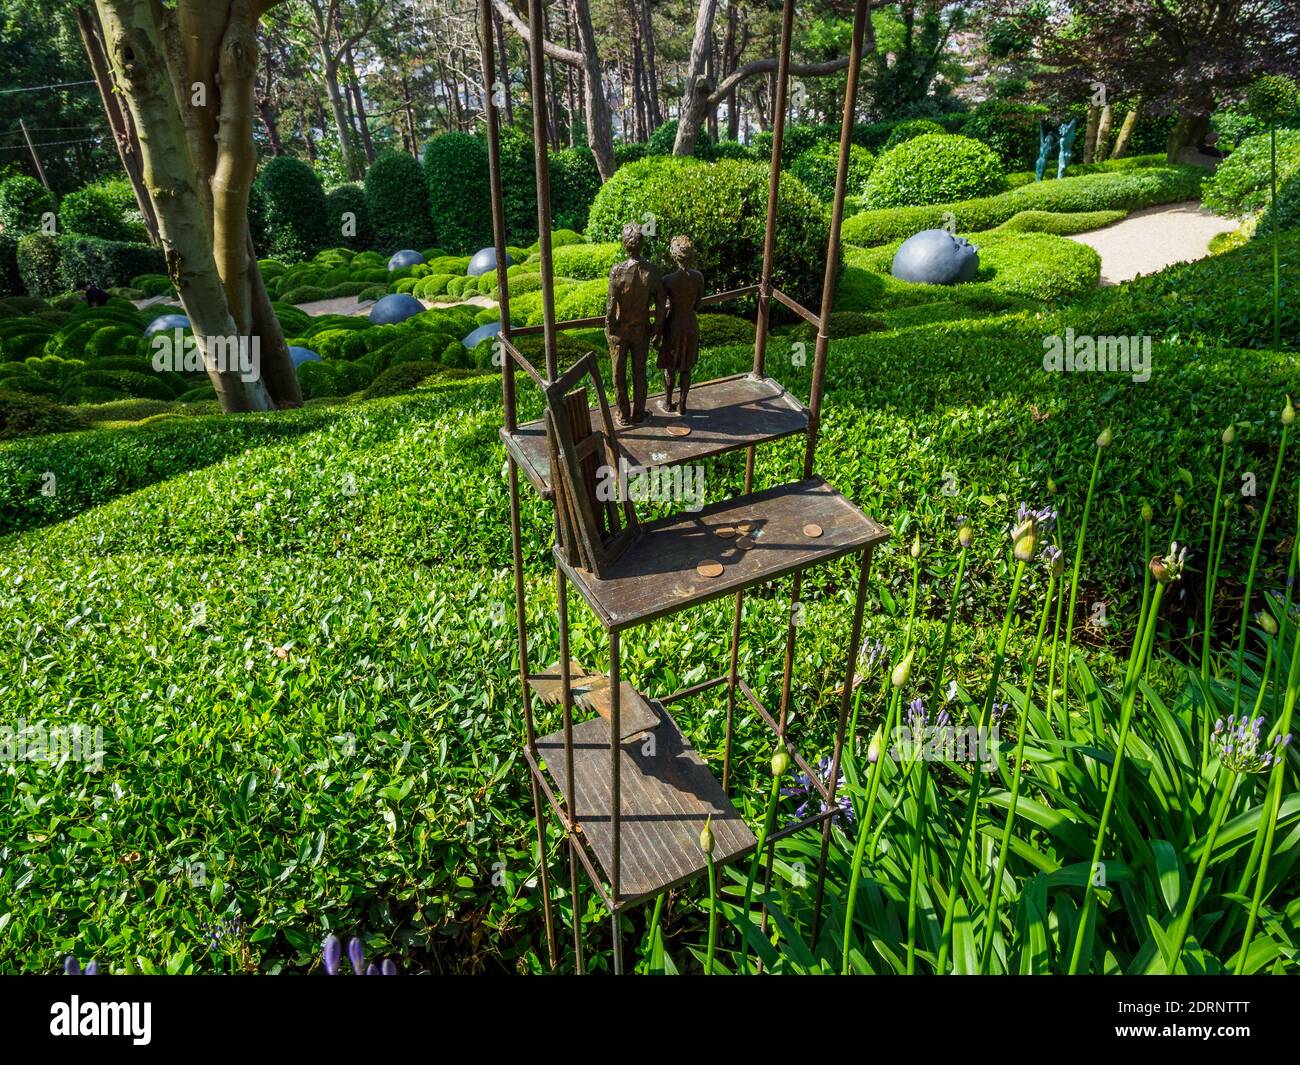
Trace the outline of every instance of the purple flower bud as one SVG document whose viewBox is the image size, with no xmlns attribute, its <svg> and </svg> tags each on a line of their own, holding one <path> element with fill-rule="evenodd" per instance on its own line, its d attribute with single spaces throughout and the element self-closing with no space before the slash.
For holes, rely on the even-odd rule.
<svg viewBox="0 0 1300 1065">
<path fill-rule="evenodd" d="M 362 975 L 365 971 L 365 954 L 362 942 L 358 937 L 353 937 L 349 942 L 347 950 L 349 960 L 356 975 Z"/>
<path fill-rule="evenodd" d="M 73 955 L 69 955 L 64 958 L 63 970 L 66 975 L 81 975 L 81 968 L 78 959 Z"/>
<path fill-rule="evenodd" d="M 384 959 L 382 963 L 381 970 L 382 975 L 390 976 L 394 975 L 398 975 L 398 970 L 395 962 L 390 959 Z"/>
<path fill-rule="evenodd" d="M 338 973 L 342 955 L 342 943 L 336 935 L 332 934 L 326 938 L 323 948 L 323 962 L 326 974 L 332 976 Z"/>
<path fill-rule="evenodd" d="M 99 975 L 99 968 L 97 963 L 98 962 L 92 959 L 87 965 L 85 969 L 85 975 L 90 976 Z"/>
<path fill-rule="evenodd" d="M 365 975 L 379 975 L 379 969 L 372 961 L 365 970 Z"/>
</svg>

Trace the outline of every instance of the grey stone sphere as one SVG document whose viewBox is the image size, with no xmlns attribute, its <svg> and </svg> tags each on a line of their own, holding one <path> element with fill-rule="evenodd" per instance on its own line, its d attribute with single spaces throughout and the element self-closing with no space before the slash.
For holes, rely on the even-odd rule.
<svg viewBox="0 0 1300 1065">
<path fill-rule="evenodd" d="M 499 335 L 500 331 L 500 321 L 482 324 L 463 338 L 462 343 L 467 349 L 473 349 L 484 340 Z"/>
<path fill-rule="evenodd" d="M 151 321 L 144 331 L 144 336 L 150 336 L 162 331 L 170 331 L 178 328 L 187 329 L 191 326 L 187 315 L 176 313 L 167 313 L 160 316 Z"/>
<path fill-rule="evenodd" d="M 424 311 L 424 306 L 417 298 L 407 293 L 396 293 L 386 295 L 376 302 L 369 312 L 369 321 L 375 325 L 397 324 Z"/>
<path fill-rule="evenodd" d="M 496 251 L 494 247 L 486 247 L 475 253 L 469 263 L 466 271 L 468 276 L 480 276 L 497 268 Z M 506 256 L 506 267 L 514 265 L 513 257 L 507 251 Z"/>
<path fill-rule="evenodd" d="M 908 282 L 924 284 L 951 285 L 974 280 L 979 268 L 979 249 L 964 238 L 954 236 L 945 229 L 930 229 L 916 233 L 903 242 L 894 256 L 891 272 L 894 277 Z"/>
<path fill-rule="evenodd" d="M 320 355 L 313 350 L 297 346 L 289 346 L 289 351 L 293 365 L 296 369 L 308 362 L 318 362 L 323 361 Z"/>
<path fill-rule="evenodd" d="M 396 251 L 390 258 L 387 267 L 390 272 L 398 269 L 427 263 L 425 257 L 418 251 L 410 249 Z"/>
</svg>

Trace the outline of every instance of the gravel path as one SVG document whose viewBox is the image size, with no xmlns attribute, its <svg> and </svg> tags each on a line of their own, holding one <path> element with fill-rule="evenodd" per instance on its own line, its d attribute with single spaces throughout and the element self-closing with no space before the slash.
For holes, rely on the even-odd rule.
<svg viewBox="0 0 1300 1065">
<path fill-rule="evenodd" d="M 1068 238 L 1095 248 L 1102 257 L 1101 285 L 1111 285 L 1130 280 L 1139 275 L 1154 273 L 1174 264 L 1202 259 L 1209 254 L 1209 242 L 1215 235 L 1237 229 L 1238 222 L 1217 216 L 1201 207 L 1196 200 L 1135 211 L 1117 224 Z"/>
</svg>

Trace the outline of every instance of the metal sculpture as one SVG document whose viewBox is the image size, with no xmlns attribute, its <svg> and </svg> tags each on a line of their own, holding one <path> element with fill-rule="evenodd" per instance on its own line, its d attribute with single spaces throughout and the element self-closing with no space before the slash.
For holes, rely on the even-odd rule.
<svg viewBox="0 0 1300 1065">
<path fill-rule="evenodd" d="M 625 426 L 643 421 L 646 416 L 646 370 L 648 353 L 652 342 L 657 341 L 663 328 L 664 288 L 657 269 L 644 256 L 644 235 L 638 223 L 628 223 L 622 230 L 622 245 L 629 258 L 611 267 L 605 318 L 605 331 L 611 357 L 619 425 Z M 629 396 L 628 376 L 631 372 L 631 400 Z"/>
<path fill-rule="evenodd" d="M 1050 128 L 1050 124 L 1040 118 L 1039 122 L 1040 142 L 1040 150 L 1035 168 L 1036 180 L 1042 181 L 1045 175 L 1047 164 L 1055 145 L 1055 132 Z"/>
<path fill-rule="evenodd" d="M 895 254 L 891 267 L 891 274 L 900 280 L 923 284 L 951 285 L 974 280 L 979 268 L 979 248 L 964 238 L 955 236 L 946 229 L 929 229 L 917 233 L 903 242 Z"/>
<path fill-rule="evenodd" d="M 662 406 L 666 412 L 685 415 L 692 371 L 698 359 L 700 340 L 698 315 L 704 293 L 704 276 L 692 267 L 694 252 L 690 238 L 678 235 L 670 243 L 670 255 L 678 268 L 662 279 L 668 306 L 657 365 L 663 372 L 665 394 Z M 673 398 L 675 379 L 680 388 L 680 400 L 675 403 Z"/>
<path fill-rule="evenodd" d="M 1058 171 L 1057 175 L 1058 179 L 1064 177 L 1069 163 L 1071 159 L 1079 120 L 1075 118 L 1066 123 L 1062 123 L 1058 128 L 1059 146 Z"/>
</svg>

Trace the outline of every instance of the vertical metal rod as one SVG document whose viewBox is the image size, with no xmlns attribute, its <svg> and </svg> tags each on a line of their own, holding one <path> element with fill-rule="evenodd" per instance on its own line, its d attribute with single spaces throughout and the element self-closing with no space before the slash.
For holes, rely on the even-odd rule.
<svg viewBox="0 0 1300 1065">
<path fill-rule="evenodd" d="M 773 139 L 759 305 L 756 327 L 755 351 L 753 373 L 760 376 L 765 372 L 765 365 L 771 298 L 782 147 L 787 104 L 787 95 L 794 9 L 794 0 L 784 0 L 779 59 L 772 119 Z"/>
<path fill-rule="evenodd" d="M 854 23 L 842 118 L 838 163 L 824 275 L 818 334 L 816 340 L 803 477 L 813 476 L 824 386 L 828 340 L 827 329 L 832 309 L 838 272 L 841 243 L 841 232 L 847 183 L 849 158 L 855 116 L 856 102 L 865 35 L 869 27 L 868 0 L 856 0 Z"/>
<path fill-rule="evenodd" d="M 734 721 L 738 675 L 738 660 L 744 593 L 742 588 L 735 597 L 729 661 L 728 694 L 723 768 L 721 785 L 724 793 L 728 793 L 734 730 Z M 747 449 L 744 482 L 744 495 L 750 494 L 753 488 L 756 448 L 752 445 Z"/>
<path fill-rule="evenodd" d="M 557 361 L 551 231 L 551 204 L 547 147 L 548 140 L 543 39 L 545 23 L 545 8 L 542 0 L 528 0 L 529 22 L 529 54 L 536 181 L 537 217 L 546 371 L 549 381 L 558 377 Z"/>
<path fill-rule="evenodd" d="M 621 862 L 621 793 L 620 789 L 621 721 L 621 649 L 619 632 L 611 632 L 609 637 L 610 653 L 610 713 L 609 728 L 611 761 L 610 772 L 612 851 L 611 867 L 611 899 L 618 905 L 620 890 Z"/>
<path fill-rule="evenodd" d="M 611 924 L 613 959 L 613 974 L 617 976 L 622 975 L 624 971 L 622 933 L 620 919 L 620 913 L 611 913 Z"/>
<path fill-rule="evenodd" d="M 802 583 L 802 570 L 793 576 L 789 613 L 787 621 L 786 642 L 780 701 L 778 715 L 778 735 L 783 738 L 785 734 L 792 689 L 793 659 L 796 641 Z"/>
<path fill-rule="evenodd" d="M 479 0 L 479 26 L 494 238 L 499 266 L 505 263 L 505 231 L 499 148 L 499 123 L 491 86 L 494 65 L 491 0 Z M 531 705 L 531 690 L 527 682 L 528 658 L 526 599 L 523 570 L 518 468 L 512 457 L 507 460 L 512 550 L 512 559 L 521 692 L 528 750 L 536 758 L 536 738 Z M 549 965 L 553 971 L 559 964 L 546 853 L 544 811 L 538 784 L 530 769 L 529 774 L 539 850 L 540 880 Z M 503 404 L 505 424 L 508 430 L 516 429 L 516 417 L 513 362 L 503 357 Z M 498 287 L 503 337 L 509 339 L 509 307 L 508 284 L 504 270 L 498 270 Z"/>
<path fill-rule="evenodd" d="M 560 638 L 560 659 L 561 693 L 565 747 L 566 785 L 565 794 L 566 811 L 572 826 L 576 829 L 579 817 L 576 809 L 572 719 L 572 682 L 570 666 L 570 653 L 567 578 L 563 570 L 557 565 L 556 573 L 557 604 Z M 581 934 L 581 917 L 578 874 L 577 841 L 569 834 L 570 881 L 572 917 L 576 972 L 581 976 L 583 968 Z"/>
<path fill-rule="evenodd" d="M 872 548 L 867 548 L 861 554 L 859 579 L 854 607 L 849 645 L 846 655 L 845 675 L 841 689 L 840 709 L 828 783 L 827 806 L 833 809 L 837 800 L 837 788 L 847 725 L 860 644 L 865 603 L 869 580 L 872 555 Z M 812 942 L 816 943 L 820 926 L 825 877 L 832 818 L 822 821 L 822 834 L 813 915 Z"/>
<path fill-rule="evenodd" d="M 20 127 L 25 139 L 36 170 L 42 184 L 47 189 L 51 188 L 35 146 L 28 131 L 24 121 L 20 118 Z"/>
</svg>

